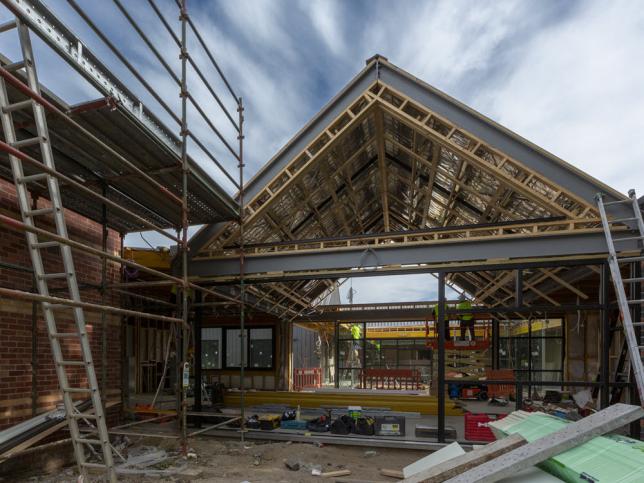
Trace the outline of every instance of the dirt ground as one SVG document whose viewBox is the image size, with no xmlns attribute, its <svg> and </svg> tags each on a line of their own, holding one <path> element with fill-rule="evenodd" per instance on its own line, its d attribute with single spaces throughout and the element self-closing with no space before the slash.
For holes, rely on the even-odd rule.
<svg viewBox="0 0 644 483">
<path fill-rule="evenodd" d="M 118 481 L 133 482 L 205 482 L 222 483 L 299 482 L 303 483 L 314 482 L 319 483 L 332 482 L 336 479 L 311 475 L 314 468 L 326 472 L 345 469 L 351 471 L 350 478 L 375 481 L 397 481 L 380 475 L 380 468 L 398 470 L 427 454 L 423 451 L 324 445 L 320 447 L 314 444 L 279 442 L 247 442 L 243 445 L 238 441 L 223 440 L 210 437 L 199 437 L 191 440 L 191 449 L 195 456 L 186 459 L 179 455 L 176 443 L 171 440 L 145 440 L 124 450 L 125 455 L 140 452 L 165 450 L 167 457 L 157 464 L 135 470 L 140 473 L 120 477 Z M 22 475 L 18 481 L 59 482 L 77 482 L 76 467 L 71 467 L 55 474 L 46 475 L 38 474 Z M 299 464 L 299 470 L 295 471 L 288 469 L 284 461 Z"/>
</svg>

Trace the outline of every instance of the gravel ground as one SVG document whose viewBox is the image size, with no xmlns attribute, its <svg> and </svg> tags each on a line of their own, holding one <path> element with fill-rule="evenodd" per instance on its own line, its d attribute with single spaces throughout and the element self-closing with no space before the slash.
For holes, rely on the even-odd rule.
<svg viewBox="0 0 644 483">
<path fill-rule="evenodd" d="M 275 443 L 247 442 L 243 445 L 238 441 L 223 440 L 210 437 L 191 438 L 190 458 L 179 456 L 176 440 L 145 440 L 129 446 L 122 451 L 131 458 L 138 454 L 157 454 L 165 452 L 167 456 L 163 460 L 142 470 L 150 473 L 121 476 L 118 481 L 135 482 L 201 482 L 225 483 L 296 482 L 333 482 L 335 478 L 324 478 L 312 475 L 314 468 L 326 472 L 349 469 L 352 478 L 377 481 L 397 481 L 380 475 L 380 468 L 397 470 L 426 455 L 424 451 L 327 445 L 319 446 L 312 444 L 279 442 Z M 53 474 L 45 475 L 34 473 L 23 475 L 18 479 L 5 479 L 0 481 L 35 481 L 48 483 L 77 481 L 75 466 Z M 295 471 L 287 468 L 286 462 L 299 469 Z"/>
</svg>

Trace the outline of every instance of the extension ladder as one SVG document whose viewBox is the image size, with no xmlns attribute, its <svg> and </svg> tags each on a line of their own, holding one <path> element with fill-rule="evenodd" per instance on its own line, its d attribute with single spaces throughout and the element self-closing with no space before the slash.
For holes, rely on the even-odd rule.
<svg viewBox="0 0 644 483">
<path fill-rule="evenodd" d="M 630 190 L 628 199 L 609 202 L 604 202 L 601 193 L 596 198 L 607 243 L 609 254 L 608 261 L 622 318 L 622 327 L 627 345 L 631 368 L 632 368 L 641 403 L 644 404 L 644 369 L 643 358 L 644 344 L 636 332 L 636 328 L 644 327 L 644 321 L 632 321 L 630 306 L 644 306 L 644 300 L 641 295 L 640 282 L 644 281 L 644 277 L 638 276 L 631 278 L 622 278 L 620 264 L 635 262 L 641 264 L 644 260 L 644 256 L 618 257 L 615 247 L 615 243 L 637 240 L 641 246 L 644 241 L 644 224 L 636 195 L 634 190 Z M 606 207 L 612 205 L 626 203 L 630 204 L 634 213 L 632 217 L 607 220 Z M 617 237 L 611 229 L 612 223 L 636 222 L 638 235 Z M 625 283 L 631 283 L 630 298 L 626 297 Z"/>
<path fill-rule="evenodd" d="M 116 481 L 111 447 L 88 336 L 83 309 L 75 306 L 42 302 L 42 311 L 46 324 L 74 451 L 80 474 L 87 481 L 87 468 L 103 469 L 107 480 Z M 39 146 L 43 165 L 51 170 L 55 169 L 44 107 L 31 99 L 12 103 L 8 98 L 7 86 L 4 79 L 0 78 L 0 115 L 6 143 L 19 150 L 29 146 Z M 25 175 L 22 161 L 17 157 L 9 155 L 22 220 L 25 225 L 32 227 L 46 215 L 52 215 L 57 236 L 68 238 L 58 179 L 45 172 Z M 53 280 L 66 281 L 67 298 L 77 302 L 81 301 L 71 249 L 68 245 L 53 241 L 39 241 L 35 233 L 26 232 L 27 247 L 31 257 L 37 289 L 40 295 L 49 297 L 49 283 Z M 0 33 L 17 27 L 23 60 L 3 67 L 11 71 L 24 70 L 28 87 L 40 96 L 40 91 L 28 27 L 17 19 L 0 27 Z M 33 109 L 36 137 L 18 140 L 12 112 Z M 31 207 L 29 192 L 35 182 L 40 182 L 46 186 L 52 206 L 45 208 Z M 59 252 L 63 270 L 59 273 L 46 273 L 42 255 L 42 249 L 53 249 L 51 253 Z M 67 370 L 84 367 L 87 380 L 87 387 L 75 387 L 70 384 Z M 78 344 L 81 358 L 66 357 L 61 346 L 61 340 Z M 97 436 L 82 437 L 79 428 L 79 420 L 94 422 Z M 59 332 L 56 318 L 62 312 L 59 318 L 74 319 L 76 330 L 69 332 Z M 81 412 L 75 407 L 72 396 L 78 394 L 86 394 L 91 402 L 89 408 Z M 85 450 L 98 454 L 98 446 L 102 455 L 102 463 L 92 463 L 87 460 Z"/>
</svg>

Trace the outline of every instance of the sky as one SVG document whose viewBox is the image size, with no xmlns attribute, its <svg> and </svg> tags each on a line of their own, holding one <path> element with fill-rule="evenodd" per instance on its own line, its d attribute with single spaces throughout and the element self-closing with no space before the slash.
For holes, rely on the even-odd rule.
<svg viewBox="0 0 644 483">
<path fill-rule="evenodd" d="M 542 0 L 537 2 L 502 0 L 455 1 L 321 0 L 188 0 L 189 12 L 245 107 L 245 153 L 247 177 L 254 173 L 363 67 L 366 59 L 379 52 L 393 63 L 624 193 L 632 187 L 643 193 L 642 172 L 644 149 L 644 65 L 641 61 L 644 45 L 644 12 L 640 1 Z M 179 107 L 178 90 L 111 1 L 78 0 L 79 4 L 174 109 Z M 44 2 L 92 49 L 173 131 L 179 129 L 64 0 Z M 355 302 L 417 300 L 429 297 L 436 289 L 432 277 L 416 275 L 403 279 L 366 278 L 354 280 Z M 41 81 L 70 104 L 94 99 L 100 95 L 39 41 L 34 41 Z M 175 44 L 159 23 L 146 0 L 122 2 L 178 73 L 179 63 Z M 193 72 L 188 79 L 190 88 L 227 138 L 234 142 L 234 131 Z M 188 124 L 232 174 L 236 170 L 235 162 L 193 110 Z M 235 116 L 235 103 L 191 35 L 188 48 Z M 191 154 L 232 194 L 233 188 L 199 151 L 191 147 Z M 174 0 L 155 0 L 177 31 L 179 26 Z M 12 58 L 17 57 L 17 44 L 5 34 L 0 35 L 0 52 Z M 128 245 L 147 246 L 139 235 L 128 235 Z M 145 237 L 154 247 L 163 243 L 162 237 L 150 233 Z M 0 21 L 8 19 L 8 13 L 0 6 Z"/>
</svg>

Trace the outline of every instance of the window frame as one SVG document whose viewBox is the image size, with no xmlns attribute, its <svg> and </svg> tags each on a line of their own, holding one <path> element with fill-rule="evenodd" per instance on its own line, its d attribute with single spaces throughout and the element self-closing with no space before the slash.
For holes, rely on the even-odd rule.
<svg viewBox="0 0 644 483">
<path fill-rule="evenodd" d="M 247 360 L 244 369 L 248 371 L 274 371 L 275 369 L 276 349 L 275 326 L 271 325 L 262 325 L 260 326 L 245 327 L 244 329 L 247 333 L 246 338 L 246 348 L 245 353 Z M 256 329 L 271 329 L 271 348 L 272 354 L 270 367 L 250 367 L 251 332 Z M 228 326 L 218 326 L 216 327 L 207 327 L 210 328 L 222 328 L 222 365 L 221 369 L 201 369 L 210 371 L 223 370 L 237 370 L 241 369 L 240 365 L 228 365 L 227 361 L 228 343 L 228 337 L 227 332 L 230 330 L 240 331 L 240 327 Z"/>
<path fill-rule="evenodd" d="M 223 339 L 224 335 L 224 331 L 222 327 L 201 327 L 201 368 L 202 371 L 213 371 L 220 370 L 224 368 L 224 343 Z M 219 336 L 218 359 L 219 367 L 204 367 L 205 358 L 204 357 L 204 341 L 212 340 L 214 339 L 203 339 L 203 331 L 210 329 L 220 329 Z"/>
<path fill-rule="evenodd" d="M 511 369 L 501 362 L 502 357 L 500 353 L 501 349 L 505 342 L 507 343 L 506 347 L 511 346 L 514 350 L 518 341 L 525 341 L 528 349 L 528 358 L 529 364 L 528 368 L 511 368 L 515 373 L 517 378 L 529 384 L 531 380 L 541 380 L 544 374 L 557 375 L 559 381 L 553 381 L 554 386 L 563 380 L 565 372 L 566 336 L 566 319 L 563 317 L 554 317 L 560 321 L 561 333 L 557 335 L 535 335 L 531 326 L 529 326 L 529 331 L 526 335 L 502 336 L 498 337 L 497 357 L 499 368 L 504 368 Z M 538 369 L 533 367 L 532 358 L 533 347 L 536 342 L 542 340 L 557 340 L 561 343 L 560 354 L 560 369 Z M 534 378 L 538 375 L 538 379 Z"/>
</svg>

